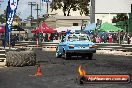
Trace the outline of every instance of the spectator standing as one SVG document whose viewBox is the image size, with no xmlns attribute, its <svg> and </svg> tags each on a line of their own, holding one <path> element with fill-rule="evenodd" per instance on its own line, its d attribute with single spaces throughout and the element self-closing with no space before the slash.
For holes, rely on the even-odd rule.
<svg viewBox="0 0 132 88">
<path fill-rule="evenodd" d="M 10 43 L 13 48 L 15 45 L 15 36 L 12 36 L 10 41 L 12 42 Z"/>
<path fill-rule="evenodd" d="M 109 34 L 108 38 L 109 36 L 108 42 L 111 43 L 112 43 L 113 40 L 112 35 Z"/>
<path fill-rule="evenodd" d="M 71 30 L 69 30 L 67 29 L 66 35 L 71 34 Z"/>
<path fill-rule="evenodd" d="M 126 37 L 128 37 L 126 32 L 123 37 L 123 43 L 127 44 L 128 42 L 128 38 Z"/>
<path fill-rule="evenodd" d="M 2 46 L 5 48 L 6 43 L 4 37 L 2 40 Z"/>
<path fill-rule="evenodd" d="M 100 43 L 101 41 L 101 39 L 98 35 L 96 38 L 96 43 Z"/>
<path fill-rule="evenodd" d="M 128 37 L 127 42 L 129 45 L 130 43 L 130 35 L 128 33 L 127 39 Z"/>
<path fill-rule="evenodd" d="M 49 39 L 50 37 L 50 41 L 53 41 L 54 37 L 54 35 L 55 34 L 51 33 Z"/>
<path fill-rule="evenodd" d="M 132 44 L 132 36 L 130 39 L 130 44 Z"/>
<path fill-rule="evenodd" d="M 46 32 L 45 36 L 45 40 L 47 43 L 48 39 L 48 34 Z"/>
</svg>

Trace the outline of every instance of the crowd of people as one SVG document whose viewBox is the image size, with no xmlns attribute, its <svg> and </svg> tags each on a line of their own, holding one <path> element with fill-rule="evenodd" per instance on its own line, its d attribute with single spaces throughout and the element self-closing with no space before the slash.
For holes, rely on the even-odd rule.
<svg viewBox="0 0 132 88">
<path fill-rule="evenodd" d="M 119 32 L 111 32 L 107 33 L 109 32 L 105 32 L 93 33 L 95 32 L 88 34 L 90 33 L 83 32 L 88 35 L 92 42 L 97 43 L 111 43 L 126 44 L 132 44 L 132 33 L 123 32 L 117 33 Z M 59 32 L 51 33 L 40 34 L 38 33 L 39 34 L 34 34 L 33 39 L 32 37 L 32 41 L 36 41 L 38 39 L 39 42 L 54 42 L 54 40 L 62 41 L 60 40 L 64 38 L 65 38 L 66 35 L 72 33 L 74 33 L 69 30 L 65 31 L 64 31 L 57 33 Z M 25 38 L 21 39 L 21 37 L 17 35 L 11 35 L 10 40 L 10 46 L 13 47 L 15 46 L 16 42 L 24 39 Z M 5 39 L 3 38 L 2 42 L 2 46 L 4 46 L 9 44 L 7 41 L 5 45 Z M 27 37 L 25 41 L 28 41 L 29 40 Z"/>
<path fill-rule="evenodd" d="M 119 32 L 112 32 L 108 33 L 106 32 L 94 33 L 94 32 L 89 34 L 89 33 L 84 32 L 86 33 L 84 34 L 87 34 L 90 38 L 92 42 L 97 43 L 113 43 L 128 44 L 132 44 L 132 35 L 130 32 L 129 34 L 125 32 L 117 33 Z M 53 42 L 55 40 L 60 40 L 66 36 L 67 34 L 74 33 L 69 30 L 67 31 L 63 31 L 59 33 L 58 32 L 52 33 L 38 34 L 34 34 L 34 35 L 32 39 L 34 41 L 36 41 L 38 38 L 39 42 Z M 18 35 L 12 35 L 11 38 L 10 43 L 11 41 L 11 46 L 15 46 L 15 44 L 19 39 Z M 4 41 L 3 44 L 4 46 Z"/>
<path fill-rule="evenodd" d="M 17 41 L 19 41 L 19 39 L 18 35 L 11 35 L 10 38 L 10 46 L 13 47 L 14 47 Z M 9 45 L 9 40 L 7 38 L 7 41 L 4 37 L 2 40 L 2 46 L 4 47 L 8 45 Z"/>
<path fill-rule="evenodd" d="M 112 33 L 101 32 L 103 33 L 100 33 L 96 34 L 98 33 L 89 34 L 89 35 L 93 42 L 98 43 L 115 43 L 128 44 L 132 43 L 132 35 L 131 35 L 127 33 L 123 33 L 125 32 L 120 33 L 116 32 L 118 33 L 114 32 L 115 33 L 111 32 Z"/>
<path fill-rule="evenodd" d="M 122 44 L 128 44 L 132 43 L 132 35 L 124 32 L 121 32 L 120 34 L 117 32 L 111 32 L 109 33 L 105 32 L 102 32 L 98 33 L 94 33 L 90 34 L 86 33 L 90 38 L 92 42 L 97 43 L 119 43 L 120 42 Z M 63 37 L 68 34 L 73 33 L 69 31 L 64 32 L 66 31 L 63 31 L 59 33 L 56 32 L 56 33 L 47 34 L 47 33 L 42 36 L 41 37 L 40 41 L 43 42 L 41 41 L 49 42 L 53 42 L 55 40 L 61 40 L 62 38 Z M 36 35 L 35 35 L 34 38 L 35 41 L 38 36 Z"/>
<path fill-rule="evenodd" d="M 104 32 L 94 33 L 94 32 L 90 34 L 85 32 L 84 33 L 86 34 L 90 37 L 91 41 L 95 43 L 115 43 L 126 44 L 130 44 L 131 43 L 132 45 L 132 34 L 130 33 L 122 32 L 118 33 L 120 32 L 111 32 L 107 33 L 109 32 Z M 62 37 L 66 35 L 66 34 L 70 34 L 70 31 L 66 31 L 68 32 L 62 32 L 60 36 L 62 36 Z"/>
<path fill-rule="evenodd" d="M 52 33 L 48 34 L 50 33 L 41 34 L 43 33 L 39 34 L 34 34 L 33 38 L 31 39 L 34 41 L 36 41 L 36 39 L 39 39 L 39 41 L 44 42 L 52 42 L 54 40 L 58 40 L 60 35 L 59 34 L 58 32 L 54 32 L 56 33 Z"/>
</svg>

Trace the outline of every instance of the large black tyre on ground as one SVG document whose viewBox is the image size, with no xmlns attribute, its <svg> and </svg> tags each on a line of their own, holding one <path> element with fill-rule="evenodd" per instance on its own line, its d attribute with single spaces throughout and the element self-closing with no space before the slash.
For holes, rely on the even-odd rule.
<svg viewBox="0 0 132 88">
<path fill-rule="evenodd" d="M 34 66 L 36 63 L 36 54 L 32 51 L 19 51 L 21 52 L 15 51 L 10 51 L 6 53 L 6 66 L 10 67 L 9 66 L 17 67 L 30 66 Z"/>
</svg>

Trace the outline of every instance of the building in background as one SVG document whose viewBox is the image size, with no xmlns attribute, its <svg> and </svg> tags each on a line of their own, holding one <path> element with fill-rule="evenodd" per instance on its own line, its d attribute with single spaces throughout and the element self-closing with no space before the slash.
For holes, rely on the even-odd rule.
<svg viewBox="0 0 132 88">
<path fill-rule="evenodd" d="M 114 15 L 115 17 L 117 13 L 131 13 L 131 8 L 132 0 L 95 0 L 95 22 L 97 22 L 97 18 L 98 19 L 102 20 L 102 23 L 109 22 L 107 23 L 112 23 L 112 19 Z M 55 10 L 51 12 L 50 6 L 49 9 L 48 14 L 54 14 L 63 16 L 63 11 L 61 10 L 56 10 L 55 12 Z M 80 16 L 80 12 L 79 14 L 80 11 L 71 11 L 70 15 L 73 16 Z M 83 14 L 82 16 L 84 16 Z"/>
<path fill-rule="evenodd" d="M 53 15 L 51 16 L 45 20 L 46 24 L 50 27 L 54 28 L 65 27 L 77 26 L 81 26 L 90 22 L 90 17 L 88 16 L 63 16 Z"/>
</svg>

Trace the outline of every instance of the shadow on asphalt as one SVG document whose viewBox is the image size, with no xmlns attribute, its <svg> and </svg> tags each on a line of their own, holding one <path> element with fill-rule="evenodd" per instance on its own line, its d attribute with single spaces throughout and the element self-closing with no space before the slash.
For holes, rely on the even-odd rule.
<svg viewBox="0 0 132 88">
<path fill-rule="evenodd" d="M 85 57 L 81 58 L 83 57 L 79 57 L 75 56 L 77 57 L 73 57 L 65 59 L 63 56 L 62 59 L 67 60 L 97 60 L 95 58 L 91 59 L 86 58 L 88 57 L 84 58 Z"/>
</svg>

